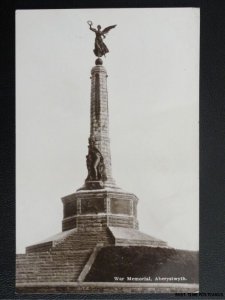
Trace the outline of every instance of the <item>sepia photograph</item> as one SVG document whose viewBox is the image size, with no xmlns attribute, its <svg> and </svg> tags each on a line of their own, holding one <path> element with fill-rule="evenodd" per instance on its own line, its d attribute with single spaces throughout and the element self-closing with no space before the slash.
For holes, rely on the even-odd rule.
<svg viewBox="0 0 225 300">
<path fill-rule="evenodd" d="M 197 293 L 199 289 L 199 92 L 200 8 L 182 8 L 64 9 L 16 10 L 16 17 L 16 177 L 16 293 L 84 293 L 88 294 L 111 293 Z"/>
</svg>

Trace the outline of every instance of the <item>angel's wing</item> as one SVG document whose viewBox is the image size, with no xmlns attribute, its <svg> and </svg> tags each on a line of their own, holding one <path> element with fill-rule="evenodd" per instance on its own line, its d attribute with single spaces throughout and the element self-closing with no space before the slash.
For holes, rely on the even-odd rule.
<svg viewBox="0 0 225 300">
<path fill-rule="evenodd" d="M 113 26 L 109 26 L 105 28 L 102 32 L 102 34 L 106 34 L 112 29 L 116 27 L 118 25 L 111 25 Z"/>
</svg>

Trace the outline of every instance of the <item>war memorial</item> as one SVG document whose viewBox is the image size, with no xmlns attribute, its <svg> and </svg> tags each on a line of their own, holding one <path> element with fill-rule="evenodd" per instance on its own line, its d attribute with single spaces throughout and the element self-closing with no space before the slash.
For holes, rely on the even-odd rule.
<svg viewBox="0 0 225 300">
<path fill-rule="evenodd" d="M 107 79 L 107 72 L 103 64 L 104 57 L 109 51 L 103 40 L 106 34 L 117 26 L 109 26 L 102 30 L 99 24 L 96 29 L 92 27 L 92 22 L 88 21 L 89 29 L 95 33 L 95 44 L 94 53 L 96 57 L 95 64 L 91 71 L 90 124 L 90 135 L 88 139 L 88 149 L 86 156 L 87 175 L 83 185 L 73 193 L 62 198 L 63 209 L 62 232 L 34 245 L 28 246 L 25 254 L 16 254 L 16 292 L 21 293 L 137 293 L 157 293 L 194 292 L 198 291 L 198 258 L 196 252 L 174 249 L 165 242 L 140 231 L 137 218 L 137 208 L 139 200 L 132 192 L 125 191 L 117 185 L 112 175 L 109 130 Z"/>
</svg>

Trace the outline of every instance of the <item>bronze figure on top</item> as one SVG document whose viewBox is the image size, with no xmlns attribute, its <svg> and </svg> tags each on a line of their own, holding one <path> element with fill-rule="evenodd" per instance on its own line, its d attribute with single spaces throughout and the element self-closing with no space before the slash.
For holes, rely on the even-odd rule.
<svg viewBox="0 0 225 300">
<path fill-rule="evenodd" d="M 103 38 L 105 38 L 105 34 L 106 34 L 112 29 L 116 27 L 116 25 L 109 26 L 105 28 L 105 29 L 101 31 L 101 26 L 99 25 L 98 24 L 97 29 L 93 28 L 92 25 L 93 24 L 92 21 L 88 21 L 89 29 L 96 33 L 95 42 L 95 49 L 93 50 L 94 54 L 98 57 L 101 57 L 110 51 L 108 49 L 107 47 L 103 41 Z"/>
</svg>

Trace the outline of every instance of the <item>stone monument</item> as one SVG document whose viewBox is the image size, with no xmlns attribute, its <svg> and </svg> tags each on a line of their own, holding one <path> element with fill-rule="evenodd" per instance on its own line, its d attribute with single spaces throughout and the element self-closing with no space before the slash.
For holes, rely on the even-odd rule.
<svg viewBox="0 0 225 300">
<path fill-rule="evenodd" d="M 62 198 L 63 206 L 62 232 L 44 241 L 26 248 L 26 254 L 17 254 L 17 291 L 29 291 L 29 286 L 33 286 L 33 291 L 38 290 L 38 286 L 50 283 L 43 291 L 49 291 L 53 283 L 64 283 L 64 291 L 68 291 L 69 282 L 83 282 L 94 261 L 99 249 L 109 246 L 116 247 L 123 246 L 134 247 L 141 246 L 168 248 L 167 243 L 139 231 L 137 216 L 137 208 L 138 200 L 137 196 L 118 187 L 112 175 L 109 130 L 107 79 L 107 72 L 100 57 L 109 52 L 107 46 L 103 43 L 102 38 L 111 29 L 117 25 L 110 26 L 101 31 L 100 24 L 97 30 L 92 27 L 92 22 L 88 21 L 90 28 L 96 35 L 94 53 L 97 57 L 95 64 L 91 71 L 90 127 L 90 135 L 88 141 L 88 149 L 86 157 L 87 176 L 82 187 L 78 188 L 76 192 Z M 52 290 L 57 292 L 57 286 Z"/>
<path fill-rule="evenodd" d="M 76 227 L 78 234 L 88 233 L 94 235 L 97 231 L 99 237 L 96 242 L 104 242 L 101 236 L 100 232 L 104 233 L 102 237 L 106 235 L 109 231 L 113 237 L 115 246 L 122 243 L 129 245 L 137 245 L 166 246 L 165 242 L 159 240 L 143 234 L 138 231 L 137 210 L 138 199 L 134 194 L 124 191 L 116 185 L 115 181 L 112 176 L 111 158 L 109 132 L 108 96 L 107 87 L 107 72 L 100 57 L 109 52 L 107 46 L 103 43 L 102 36 L 104 37 L 111 29 L 116 27 L 116 25 L 110 26 L 101 31 L 101 25 L 97 26 L 97 30 L 92 27 L 92 22 L 88 21 L 90 29 L 96 33 L 95 44 L 95 48 L 93 51 L 97 57 L 95 64 L 91 71 L 91 94 L 90 117 L 90 132 L 88 150 L 86 157 L 86 161 L 88 174 L 86 179 L 84 185 L 73 194 L 62 198 L 64 209 L 64 217 L 61 230 L 66 231 Z"/>
</svg>

